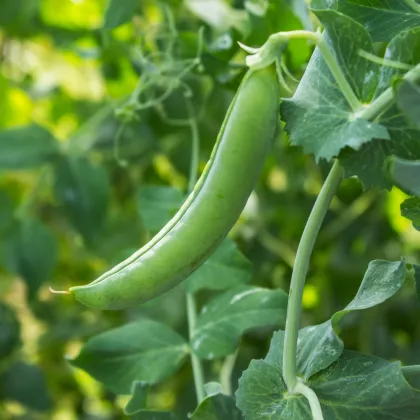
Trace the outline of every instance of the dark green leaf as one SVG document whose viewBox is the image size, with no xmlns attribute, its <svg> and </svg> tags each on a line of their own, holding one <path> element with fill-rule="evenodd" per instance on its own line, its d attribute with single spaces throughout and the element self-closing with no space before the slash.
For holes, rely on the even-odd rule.
<svg viewBox="0 0 420 420">
<path fill-rule="evenodd" d="M 203 289 L 216 290 L 222 290 L 238 286 L 239 285 L 249 283 L 252 276 L 252 264 L 243 255 L 238 249 L 234 241 L 228 238 L 226 238 L 208 260 L 186 280 L 183 284 L 186 290 L 191 294 Z"/>
<path fill-rule="evenodd" d="M 107 331 L 92 338 L 85 344 L 77 357 L 71 361 L 72 365 L 83 369 L 96 379 L 100 381 L 112 391 L 117 394 L 130 394 L 132 383 L 137 380 L 153 384 L 160 382 L 178 370 L 183 363 L 188 353 L 188 346 L 184 339 L 174 331 L 162 324 L 149 320 L 141 320 L 121 327 Z"/>
<path fill-rule="evenodd" d="M 359 22 L 368 29 L 372 37 L 375 42 L 387 42 L 400 32 L 406 29 L 420 25 L 420 6 L 413 0 L 374 0 L 313 0 L 311 4 L 312 8 L 321 7 L 319 8 L 331 7 L 351 17 Z"/>
<path fill-rule="evenodd" d="M 139 189 L 137 205 L 138 207 L 138 211 L 146 227 L 152 232 L 157 232 L 172 218 L 182 205 L 185 199 L 184 195 L 181 190 L 172 187 L 150 186 L 143 186 Z"/>
<path fill-rule="evenodd" d="M 397 104 L 404 113 L 410 124 L 415 128 L 420 129 L 420 122 L 419 118 L 420 112 L 420 87 L 412 82 L 406 80 L 402 80 L 401 82 L 396 84 L 395 92 L 397 100 Z"/>
<path fill-rule="evenodd" d="M 198 317 L 196 327 L 192 339 L 192 347 L 194 351 L 200 358 L 211 359 L 225 356 L 234 353 L 240 337 L 247 330 L 254 327 L 283 325 L 285 321 L 287 302 L 287 294 L 281 290 L 272 290 L 256 287 L 240 286 L 222 294 L 211 300 L 209 304 L 205 306 Z"/>
<path fill-rule="evenodd" d="M 282 101 L 281 112 L 282 117 L 286 123 L 286 129 L 290 135 L 291 144 L 302 146 L 306 153 L 314 153 L 317 160 L 324 158 L 328 160 L 338 155 L 341 150 L 347 146 L 353 149 L 358 149 L 365 143 L 369 142 L 374 138 L 388 139 L 389 135 L 385 127 L 354 116 L 353 111 L 339 88 L 318 48 L 314 53 L 303 77 L 293 97 Z M 333 11 L 317 11 L 316 13 L 325 26 L 325 40 L 332 51 L 344 73 L 348 82 L 362 103 L 368 102 L 372 99 L 377 81 L 378 65 L 361 58 L 358 54 L 359 48 L 373 53 L 372 41 L 364 28 L 350 19 Z"/>
<path fill-rule="evenodd" d="M 326 369 L 313 376 L 307 383 L 314 391 L 319 399 L 325 420 L 349 420 L 360 419 L 383 420 L 414 420 L 420 417 L 420 392 L 410 387 L 401 373 L 401 366 L 399 362 L 392 363 L 374 356 L 366 355 L 351 351 L 345 350 L 340 358 Z M 282 366 L 262 360 L 253 360 L 239 382 L 239 389 L 237 393 L 237 404 L 247 418 L 266 420 L 304 420 L 313 418 L 307 401 L 301 394 L 288 398 L 286 386 L 282 378 Z"/>
<path fill-rule="evenodd" d="M 43 373 L 37 366 L 27 364 L 22 362 L 18 362 L 10 367 L 0 376 L 0 397 L 3 399 L 18 402 L 31 409 L 42 411 L 50 410 L 52 402 L 46 384 L 45 378 Z"/>
<path fill-rule="evenodd" d="M 416 291 L 417 291 L 417 295 L 419 298 L 420 300 L 420 266 L 418 265 L 414 265 L 414 276 Z"/>
<path fill-rule="evenodd" d="M 29 299 L 33 299 L 42 283 L 50 280 L 52 273 L 57 261 L 58 249 L 58 245 L 56 239 L 46 227 L 36 219 L 24 219 L 17 224 L 16 228 L 2 245 L 3 260 L 5 267 L 11 271 L 21 276 L 26 283 Z"/>
<path fill-rule="evenodd" d="M 219 393 L 217 393 L 205 398 L 196 409 L 191 416 L 191 419 L 196 420 L 243 420 L 244 418 L 240 410 L 236 407 L 235 398 Z"/>
<path fill-rule="evenodd" d="M 55 167 L 55 186 L 54 190 L 57 201 L 63 206 L 65 213 L 71 223 L 80 233 L 88 243 L 93 243 L 101 232 L 106 218 L 109 194 L 109 183 L 107 172 L 101 166 L 95 165 L 85 158 L 64 158 L 59 161 Z"/>
<path fill-rule="evenodd" d="M 2 191 L 0 191 L 0 233 L 2 233 L 6 230 L 12 225 L 14 218 L 14 213 L 15 207 L 13 202 L 9 195 Z"/>
<path fill-rule="evenodd" d="M 23 169 L 36 167 L 49 162 L 57 156 L 59 152 L 58 143 L 49 131 L 42 127 L 37 125 L 21 127 L 6 130 L 0 132 L 0 170 Z"/>
<path fill-rule="evenodd" d="M 103 27 L 105 29 L 112 29 L 121 25 L 129 21 L 134 15 L 140 3 L 139 0 L 109 0 L 105 13 Z"/>
<path fill-rule="evenodd" d="M 12 309 L 0 302 L 0 359 L 4 357 L 9 355 L 20 343 L 20 325 Z"/>
<path fill-rule="evenodd" d="M 124 409 L 125 414 L 131 415 L 141 410 L 146 409 L 147 396 L 150 386 L 147 382 L 138 381 L 134 381 L 132 386 L 131 393 L 131 398 L 127 404 Z"/>
<path fill-rule="evenodd" d="M 392 184 L 384 172 L 383 167 L 388 156 L 394 155 L 404 159 L 413 160 L 420 159 L 420 144 L 419 139 L 420 131 L 409 127 L 405 117 L 395 103 L 379 117 L 379 123 L 387 128 L 391 138 L 385 141 L 376 139 L 365 145 L 357 152 L 347 150 L 339 157 L 345 169 L 347 176 L 357 175 L 367 189 L 376 185 L 385 188 L 391 188 Z M 396 36 L 387 47 L 385 58 L 410 65 L 414 65 L 420 62 L 420 28 L 414 28 Z M 405 71 L 384 65 L 381 69 L 379 83 L 375 95 L 377 97 L 392 85 L 394 79 L 403 75 Z"/>
<path fill-rule="evenodd" d="M 177 420 L 177 417 L 173 413 L 161 411 L 143 410 L 145 411 L 140 411 L 131 416 L 130 415 L 130 419 L 135 420 Z"/>
<path fill-rule="evenodd" d="M 420 198 L 418 197 L 413 197 L 406 199 L 401 205 L 401 213 L 403 217 L 405 217 L 413 222 L 413 226 L 418 230 L 420 230 Z"/>
<path fill-rule="evenodd" d="M 396 158 L 392 158 L 389 163 L 389 170 L 390 174 L 396 185 L 397 185 L 405 191 L 413 195 L 420 197 L 420 161 L 409 161 L 404 159 Z"/>
</svg>

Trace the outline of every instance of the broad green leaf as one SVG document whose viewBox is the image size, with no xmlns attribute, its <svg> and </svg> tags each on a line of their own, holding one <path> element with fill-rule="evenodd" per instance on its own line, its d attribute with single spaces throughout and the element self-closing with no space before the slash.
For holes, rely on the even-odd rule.
<svg viewBox="0 0 420 420">
<path fill-rule="evenodd" d="M 411 125 L 412 126 L 420 130 L 420 123 L 419 119 L 420 111 L 420 86 L 419 86 L 407 80 L 403 80 L 396 84 L 395 93 L 398 105 L 405 115 Z"/>
<path fill-rule="evenodd" d="M 11 308 L 0 302 L 0 359 L 4 357 L 9 355 L 20 343 L 20 326 L 19 322 L 16 317 L 14 312 Z"/>
<path fill-rule="evenodd" d="M 21 276 L 27 286 L 28 297 L 31 301 L 35 296 L 40 286 L 45 282 L 51 279 L 52 273 L 57 261 L 58 251 L 58 244 L 55 238 L 47 227 L 37 220 L 30 218 L 21 220 L 11 234 L 2 245 L 2 256 L 5 267 L 9 270 Z"/>
<path fill-rule="evenodd" d="M 405 117 L 395 103 L 381 115 L 378 122 L 387 128 L 391 138 L 385 141 L 376 139 L 369 143 L 362 146 L 360 150 L 356 152 L 347 150 L 339 157 L 344 167 L 347 176 L 357 175 L 362 182 L 365 188 L 377 186 L 384 188 L 391 188 L 392 184 L 383 169 L 386 159 L 391 155 L 410 160 L 420 159 L 420 141 L 419 143 L 420 130 L 410 128 Z M 412 65 L 420 63 L 420 28 L 414 28 L 397 35 L 389 44 L 384 58 Z M 404 71 L 388 66 L 382 66 L 380 73 L 379 83 L 374 96 L 377 97 L 393 84 L 394 79 L 403 75 Z"/>
<path fill-rule="evenodd" d="M 173 187 L 153 186 L 149 185 L 140 187 L 138 193 L 137 205 L 138 211 L 146 227 L 153 233 L 159 231 L 175 214 L 179 209 L 185 200 L 184 194 L 178 189 Z"/>
<path fill-rule="evenodd" d="M 150 386 L 147 382 L 138 381 L 134 381 L 132 386 L 131 393 L 131 398 L 127 404 L 124 409 L 125 414 L 131 415 L 141 410 L 146 409 L 147 397 Z"/>
<path fill-rule="evenodd" d="M 282 101 L 281 110 L 282 119 L 286 122 L 286 129 L 290 135 L 290 140 L 293 145 L 302 146 L 306 153 L 313 153 L 318 161 L 322 158 L 329 160 L 340 153 L 343 148 L 348 147 L 358 149 L 365 143 L 369 142 L 374 138 L 388 139 L 389 135 L 386 128 L 378 124 L 359 118 L 354 118 L 353 111 L 339 88 L 319 50 L 316 49 L 309 63 L 305 73 L 293 97 Z M 324 34 L 326 42 L 336 58 L 345 75 L 348 82 L 362 103 L 368 102 L 372 99 L 377 82 L 378 65 L 359 57 L 358 52 L 359 48 L 373 53 L 372 42 L 366 30 L 359 24 L 344 16 L 333 11 L 317 11 L 316 13 L 326 28 Z"/>
<path fill-rule="evenodd" d="M 0 233 L 1 233 L 8 229 L 12 225 L 14 218 L 14 213 L 15 207 L 13 202 L 9 195 L 2 191 L 0 191 Z"/>
<path fill-rule="evenodd" d="M 405 200 L 401 205 L 401 215 L 412 221 L 414 228 L 420 231 L 420 197 L 412 197 Z"/>
<path fill-rule="evenodd" d="M 243 420 L 244 418 L 240 410 L 236 407 L 235 398 L 219 393 L 217 393 L 210 396 L 207 396 L 200 404 L 193 413 L 190 418 L 194 420 Z"/>
<path fill-rule="evenodd" d="M 312 0 L 311 7 L 331 7 L 347 15 L 356 20 L 366 27 L 375 42 L 388 42 L 401 31 L 420 25 L 420 6 L 415 0 L 333 0 Z"/>
<path fill-rule="evenodd" d="M 70 157 L 61 159 L 54 168 L 55 174 L 55 183 L 54 190 L 57 201 L 61 204 L 66 215 L 72 225 L 84 238 L 89 243 L 95 242 L 102 230 L 106 218 L 110 186 L 107 173 L 103 167 L 93 164 L 87 159 L 83 157 L 79 158 Z"/>
<path fill-rule="evenodd" d="M 193 350 L 200 358 L 211 359 L 226 356 L 234 352 L 241 336 L 246 330 L 254 327 L 283 325 L 285 321 L 287 302 L 287 294 L 281 290 L 271 290 L 257 287 L 245 286 L 240 286 L 215 297 L 202 310 L 197 319 L 196 327 L 191 342 Z"/>
<path fill-rule="evenodd" d="M 248 259 L 239 251 L 234 241 L 228 238 L 226 238 L 208 260 L 183 283 L 186 291 L 190 293 L 194 293 L 202 289 L 217 290 L 222 290 L 238 286 L 239 285 L 249 283 L 252 276 L 252 265 Z"/>
<path fill-rule="evenodd" d="M 325 420 L 350 420 L 359 419 L 382 420 L 414 420 L 420 417 L 420 392 L 412 388 L 406 381 L 401 372 L 401 366 L 399 362 L 392 363 L 374 356 L 366 355 L 352 351 L 344 350 L 339 359 L 327 368 L 313 376 L 307 383 L 318 396 Z M 312 418 L 308 401 L 301 394 L 292 397 L 287 396 L 287 389 L 283 380 L 281 366 L 265 360 L 253 360 L 239 381 L 239 389 L 237 393 L 237 404 L 246 418 L 274 420 L 308 420 Z"/>
<path fill-rule="evenodd" d="M 404 159 L 396 158 L 391 159 L 389 165 L 389 170 L 390 174 L 396 185 L 397 185 L 407 192 L 420 198 L 420 161 L 409 161 Z"/>
<path fill-rule="evenodd" d="M 51 398 L 48 391 L 46 381 L 43 372 L 37 366 L 27 364 L 23 362 L 16 362 L 0 375 L 0 399 L 8 400 L 18 402 L 27 407 L 34 410 L 41 411 L 50 410 L 52 403 Z"/>
<path fill-rule="evenodd" d="M 140 0 L 109 0 L 105 12 L 103 26 L 104 29 L 112 29 L 121 25 L 129 21 L 134 15 L 136 11 L 140 4 Z"/>
<path fill-rule="evenodd" d="M 40 166 L 51 161 L 58 156 L 59 151 L 58 143 L 51 133 L 41 126 L 35 125 L 20 127 L 2 131 L 0 131 L 0 170 L 25 169 Z"/>
<path fill-rule="evenodd" d="M 137 380 L 153 384 L 160 382 L 178 370 L 183 363 L 188 353 L 188 345 L 182 337 L 171 329 L 160 323 L 150 320 L 141 320 L 100 334 L 88 340 L 77 357 L 69 362 L 73 365 L 84 370 L 116 394 L 130 394 L 132 383 Z"/>
<path fill-rule="evenodd" d="M 319 325 L 306 327 L 299 331 L 297 351 L 297 370 L 299 375 L 306 380 L 321 370 L 326 368 L 338 359 L 344 349 L 344 345 L 337 333 L 339 322 L 345 315 L 352 311 L 357 311 L 373 307 L 382 303 L 392 297 L 403 285 L 407 272 L 405 262 L 391 262 L 380 260 L 375 260 L 370 263 L 356 296 L 344 309 L 335 313 L 331 319 Z M 269 351 L 265 360 L 282 367 L 284 332 L 279 330 L 273 336 Z"/>
</svg>

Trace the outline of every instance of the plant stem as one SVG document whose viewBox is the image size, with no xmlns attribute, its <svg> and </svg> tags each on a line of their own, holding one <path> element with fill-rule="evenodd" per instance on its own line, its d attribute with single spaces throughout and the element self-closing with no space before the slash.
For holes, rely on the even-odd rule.
<svg viewBox="0 0 420 420">
<path fill-rule="evenodd" d="M 419 376 L 420 374 L 420 365 L 414 365 L 410 366 L 403 366 L 401 369 L 404 375 L 411 376 Z"/>
<path fill-rule="evenodd" d="M 231 380 L 232 373 L 237 357 L 238 352 L 235 352 L 235 353 L 226 357 L 222 367 L 220 371 L 219 378 L 221 384 L 225 394 L 228 395 L 232 395 L 232 391 Z"/>
<path fill-rule="evenodd" d="M 331 72 L 339 87 L 353 111 L 359 111 L 362 105 L 347 80 L 343 72 L 334 56 L 330 50 L 323 37 L 321 34 L 314 32 L 302 30 L 295 31 L 291 31 L 286 33 L 289 39 L 297 39 L 301 38 L 310 40 L 316 43 L 325 61 Z"/>
<path fill-rule="evenodd" d="M 303 380 L 298 380 L 295 387 L 295 392 L 304 395 L 307 399 L 309 403 L 312 414 L 313 420 L 324 420 L 324 419 L 320 403 L 316 394 L 311 388 L 304 384 Z"/>
<path fill-rule="evenodd" d="M 338 161 L 335 161 L 333 166 L 319 194 L 309 217 L 300 241 L 296 255 L 296 259 L 292 275 L 290 288 L 285 331 L 285 335 L 283 359 L 283 377 L 289 392 L 293 392 L 297 383 L 296 362 L 296 358 L 297 342 L 301 311 L 303 291 L 307 272 L 312 251 L 319 231 L 332 199 L 342 178 L 342 170 Z"/>
<path fill-rule="evenodd" d="M 190 117 L 189 119 L 192 137 L 192 152 L 188 188 L 190 193 L 193 189 L 197 179 L 197 172 L 199 160 L 199 135 L 197 122 L 193 115 L 193 108 L 190 100 L 186 98 L 186 102 Z M 191 348 L 190 354 L 197 400 L 199 405 L 205 397 L 204 388 L 204 377 L 202 363 Z M 191 293 L 187 293 L 186 298 L 187 313 L 189 336 L 190 341 L 192 340 L 196 324 L 196 307 L 195 296 Z"/>
</svg>

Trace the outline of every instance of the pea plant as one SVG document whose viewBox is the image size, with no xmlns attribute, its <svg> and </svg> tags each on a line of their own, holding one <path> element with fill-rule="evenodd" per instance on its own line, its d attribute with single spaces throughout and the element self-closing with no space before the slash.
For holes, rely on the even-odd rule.
<svg viewBox="0 0 420 420">
<path fill-rule="evenodd" d="M 141 119 L 148 112 L 155 112 L 161 124 L 183 128 L 191 140 L 188 184 L 184 196 L 163 188 L 158 198 L 146 190 L 140 199 L 150 204 L 141 216 L 153 237 L 140 248 L 88 284 L 74 285 L 53 299 L 74 299 L 93 310 L 122 310 L 144 305 L 171 306 L 167 292 L 175 289 L 186 303 L 187 330 L 181 332 L 164 323 L 145 316 L 87 339 L 76 356 L 68 359 L 69 365 L 83 370 L 114 394 L 125 397 L 124 415 L 136 420 L 174 420 L 184 418 L 196 420 L 292 420 L 420 419 L 420 362 L 409 365 L 350 348 L 342 337 L 346 323 L 370 312 L 403 295 L 420 296 L 420 266 L 410 254 L 396 260 L 376 259 L 369 263 L 352 300 L 332 309 L 322 323 L 308 326 L 302 316 L 302 302 L 313 251 L 343 179 L 357 178 L 367 196 L 374 189 L 402 191 L 401 215 L 410 221 L 417 232 L 420 228 L 420 4 L 415 1 L 313 0 L 307 8 L 305 2 L 289 2 L 299 13 L 303 23 L 300 29 L 272 31 L 259 43 L 238 38 L 237 56 L 224 58 L 226 66 L 241 80 L 228 109 L 206 166 L 200 167 L 200 123 L 210 98 L 196 98 L 194 85 L 211 66 L 208 62 L 209 44 L 204 26 L 198 30 L 197 42 L 187 58 L 177 49 L 180 37 L 169 8 L 165 9 L 166 30 L 143 44 L 135 62 L 142 69 L 134 92 L 114 106 L 120 125 L 114 137 L 113 159 L 122 167 L 130 166 L 129 156 L 121 157 L 121 138 L 132 122 Z M 306 221 L 295 255 L 282 254 L 292 267 L 289 290 L 251 285 L 253 267 L 230 234 L 251 202 L 254 188 L 273 147 L 286 137 L 289 147 L 299 147 L 300 153 L 312 156 L 325 179 Z M 161 410 L 151 396 L 154 390 L 170 382 L 177 373 L 192 370 L 193 386 L 184 391 L 194 393 L 197 406 L 182 413 Z M 266 333 L 271 342 L 264 358 L 248 360 L 237 381 L 232 377 L 242 351 L 241 338 L 255 327 Z M 108 8 L 108 25 L 112 28 L 135 13 L 129 4 L 110 0 Z M 301 75 L 286 65 L 291 48 L 305 47 L 313 51 Z M 165 110 L 172 93 L 177 92 L 188 117 L 172 118 Z M 75 167 L 56 163 L 56 195 L 60 197 L 60 183 Z M 89 146 L 82 132 L 70 142 L 71 153 L 84 153 Z M 247 1 L 247 7 L 257 16 L 267 2 Z M 186 7 L 206 22 L 206 17 L 193 1 L 186 1 Z M 158 52 L 147 51 L 151 43 L 158 45 Z M 234 9 L 230 19 L 239 18 L 240 10 Z M 169 204 L 176 203 L 177 211 L 172 215 Z M 89 232 L 89 220 L 82 227 Z"/>
</svg>

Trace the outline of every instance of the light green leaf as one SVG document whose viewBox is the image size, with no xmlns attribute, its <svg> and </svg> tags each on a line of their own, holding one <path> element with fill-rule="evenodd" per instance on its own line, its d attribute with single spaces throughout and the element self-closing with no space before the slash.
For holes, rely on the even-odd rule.
<svg viewBox="0 0 420 420">
<path fill-rule="evenodd" d="M 45 411 L 51 409 L 52 401 L 48 391 L 45 376 L 38 366 L 27 364 L 23 362 L 17 362 L 4 371 L 0 377 L 0 399 L 17 402 L 31 409 L 38 411 Z"/>
<path fill-rule="evenodd" d="M 401 213 L 403 217 L 405 217 L 413 222 L 413 224 L 414 228 L 420 231 L 420 198 L 418 197 L 413 197 L 406 199 L 401 205 Z"/>
<path fill-rule="evenodd" d="M 390 174 L 396 185 L 397 185 L 405 191 L 413 195 L 420 197 L 420 161 L 410 161 L 403 159 L 393 157 L 390 161 L 389 166 L 389 170 Z"/>
<path fill-rule="evenodd" d="M 405 115 L 411 125 L 412 126 L 420 130 L 420 122 L 419 118 L 420 112 L 420 86 L 419 86 L 407 80 L 403 80 L 396 84 L 395 89 L 395 93 L 398 105 Z"/>
<path fill-rule="evenodd" d="M 207 397 L 221 393 L 223 393 L 223 388 L 221 384 L 217 382 L 209 382 L 205 384 L 204 385 L 204 390 Z"/>
<path fill-rule="evenodd" d="M 20 325 L 18 320 L 14 312 L 11 308 L 0 302 L 0 359 L 4 357 L 9 355 L 20 343 Z"/>
<path fill-rule="evenodd" d="M 228 238 L 226 238 L 217 249 L 205 263 L 191 275 L 188 278 L 183 284 L 187 292 L 194 293 L 202 289 L 217 290 L 222 290 L 231 288 L 243 284 L 249 283 L 252 276 L 252 265 L 248 259 L 239 251 L 234 241 Z"/>
<path fill-rule="evenodd" d="M 244 418 L 240 410 L 236 407 L 235 398 L 219 393 L 217 393 L 205 398 L 196 409 L 193 413 L 190 418 L 194 420 L 243 420 Z"/>
<path fill-rule="evenodd" d="M 391 138 L 385 141 L 376 139 L 369 143 L 362 146 L 358 152 L 348 151 L 340 155 L 340 159 L 345 169 L 347 176 L 358 175 L 365 188 L 377 186 L 390 189 L 392 185 L 383 169 L 386 159 L 391 155 L 410 160 L 420 159 L 420 130 L 410 128 L 403 113 L 399 109 L 395 103 L 379 117 L 379 123 L 387 128 Z M 398 35 L 389 43 L 384 58 L 412 65 L 418 64 L 420 47 L 420 28 L 413 28 Z M 388 66 L 382 66 L 380 74 L 379 83 L 375 94 L 376 98 L 391 85 L 394 79 L 402 76 L 405 71 Z"/>
<path fill-rule="evenodd" d="M 121 25 L 129 21 L 134 15 L 136 11 L 140 4 L 140 0 L 109 0 L 107 7 L 105 11 L 103 27 L 105 29 L 112 29 Z"/>
<path fill-rule="evenodd" d="M 147 229 L 154 233 L 160 230 L 175 214 L 179 209 L 185 200 L 185 197 L 181 190 L 173 187 L 168 187 L 147 185 L 139 188 L 137 204 L 138 211 Z"/>
<path fill-rule="evenodd" d="M 388 42 L 401 31 L 420 25 L 420 5 L 414 0 L 316 0 L 312 0 L 311 7 L 325 7 L 325 6 L 333 8 L 351 17 L 359 22 L 368 29 L 372 37 L 375 42 Z"/>
<path fill-rule="evenodd" d="M 0 170 L 26 169 L 40 166 L 51 161 L 58 156 L 59 152 L 58 143 L 51 133 L 41 126 L 35 125 L 30 125 L 11 129 L 0 132 Z"/>
<path fill-rule="evenodd" d="M 92 338 L 85 344 L 77 357 L 69 362 L 73 365 L 82 369 L 101 382 L 109 389 L 116 394 L 130 394 L 132 383 L 137 380 L 153 384 L 160 382 L 178 370 L 183 363 L 188 353 L 188 345 L 182 337 L 167 326 L 151 320 L 141 320 L 115 329 L 107 331 Z"/>
<path fill-rule="evenodd" d="M 139 411 L 146 409 L 146 405 L 148 392 L 150 388 L 150 384 L 146 382 L 136 380 L 133 383 L 131 391 L 131 398 L 127 404 L 124 409 L 124 414 L 131 415 Z"/>
<path fill-rule="evenodd" d="M 192 339 L 192 347 L 194 351 L 200 358 L 211 359 L 225 356 L 234 353 L 240 337 L 247 330 L 254 327 L 283 325 L 285 321 L 287 301 L 287 294 L 281 290 L 272 290 L 256 287 L 240 286 L 223 293 L 212 300 L 203 309 L 198 317 L 196 327 Z"/>
<path fill-rule="evenodd" d="M 307 383 L 314 391 L 319 399 L 325 420 L 350 420 L 359 419 L 382 420 L 414 420 L 420 417 L 420 392 L 410 387 L 401 373 L 401 366 L 399 362 L 392 363 L 374 356 L 366 355 L 351 351 L 345 350 L 339 359 L 327 368 L 312 377 Z M 262 360 L 253 360 L 239 381 L 239 389 L 237 393 L 237 404 L 247 418 L 266 420 L 310 420 L 312 416 L 307 399 L 301 395 L 288 397 L 286 387 L 282 377 L 282 366 Z"/>
<path fill-rule="evenodd" d="M 5 267 L 9 270 L 21 276 L 27 285 L 28 296 L 30 300 L 34 299 L 39 288 L 44 282 L 50 280 L 52 273 L 57 261 L 58 249 L 57 241 L 48 228 L 45 227 L 42 223 L 35 219 L 23 219 L 18 223 L 15 230 L 6 239 L 2 245 L 2 256 Z"/>
<path fill-rule="evenodd" d="M 305 73 L 293 97 L 282 101 L 281 114 L 290 135 L 290 140 L 293 145 L 302 146 L 306 153 L 313 153 L 317 160 L 323 158 L 329 160 L 340 153 L 343 148 L 348 147 L 358 149 L 365 143 L 369 142 L 374 138 L 389 139 L 386 127 L 353 116 L 353 111 L 342 93 L 320 53 L 317 48 L 309 63 Z M 327 44 L 332 51 L 344 73 L 347 80 L 362 103 L 368 102 L 372 99 L 377 82 L 378 66 L 362 58 L 358 55 L 359 48 L 373 53 L 372 42 L 366 30 L 359 24 L 344 16 L 333 11 L 315 11 L 326 28 L 324 34 Z"/>
<path fill-rule="evenodd" d="M 63 207 L 65 213 L 70 222 L 73 226 L 84 238 L 90 244 L 95 243 L 102 230 L 106 217 L 110 187 L 107 173 L 103 167 L 93 164 L 87 159 L 83 157 L 79 158 L 70 157 L 61 159 L 54 168 L 55 180 L 54 190 L 56 199 Z"/>
</svg>

